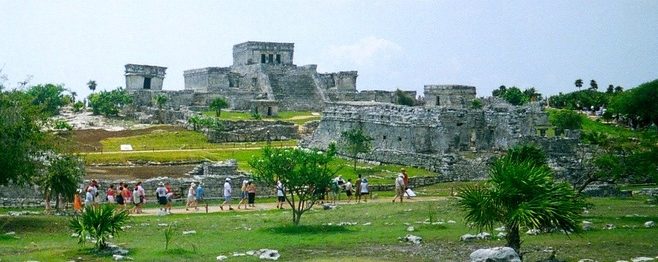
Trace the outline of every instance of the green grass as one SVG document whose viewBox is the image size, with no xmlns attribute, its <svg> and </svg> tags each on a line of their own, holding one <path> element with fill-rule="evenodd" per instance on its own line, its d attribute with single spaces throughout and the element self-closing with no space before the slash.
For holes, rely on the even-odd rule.
<svg viewBox="0 0 658 262">
<path fill-rule="evenodd" d="M 320 119 L 320 115 L 313 115 L 313 112 L 309 112 L 301 111 L 303 112 L 291 111 L 284 111 L 280 112 L 279 111 L 277 116 L 269 117 L 263 117 L 262 120 L 279 120 L 292 122 L 296 124 L 301 125 L 307 122 Z M 253 120 L 250 113 L 246 112 L 232 111 L 222 111 L 219 119 L 228 120 Z M 203 115 L 215 117 L 216 113 L 213 111 L 207 111 L 203 113 Z"/>
<path fill-rule="evenodd" d="M 267 248 L 280 250 L 281 260 L 348 261 L 360 260 L 375 261 L 432 261 L 438 258 L 442 261 L 466 261 L 469 253 L 479 248 L 505 245 L 503 241 L 491 240 L 460 242 L 459 235 L 478 232 L 466 226 L 463 220 L 464 213 L 456 205 L 456 199 L 446 198 L 445 200 L 399 204 L 377 203 L 342 205 L 333 210 L 314 210 L 303 215 L 300 227 L 291 226 L 291 214 L 289 210 L 273 210 L 238 213 L 178 214 L 162 217 L 132 217 L 129 223 L 132 227 L 121 233 L 111 241 L 131 250 L 129 255 L 139 261 L 214 261 L 217 255 L 228 255 L 230 261 L 258 261 L 253 257 L 231 257 L 232 253 Z M 658 208 L 644 204 L 642 198 L 619 199 L 613 198 L 591 199 L 595 205 L 583 219 L 594 222 L 595 229 L 570 237 L 557 233 L 534 236 L 522 235 L 522 250 L 528 252 L 524 257 L 528 262 L 546 258 L 547 254 L 538 251 L 551 247 L 556 250 L 558 259 L 572 261 L 587 258 L 602 261 L 628 260 L 632 257 L 645 256 L 655 256 L 658 249 L 658 228 L 645 228 L 641 225 L 648 220 L 658 221 Z M 0 258 L 4 261 L 20 261 L 33 260 L 46 261 L 59 260 L 64 261 L 81 257 L 87 261 L 111 261 L 110 256 L 98 256 L 89 252 L 90 243 L 81 249 L 66 226 L 67 218 L 52 216 L 4 217 L 0 218 L 0 232 L 16 232 L 15 237 L 0 237 Z M 405 223 L 409 223 L 415 227 L 413 234 L 423 237 L 424 245 L 420 249 L 400 242 L 396 239 L 408 234 Z M 175 232 L 169 251 L 164 250 L 164 227 L 159 227 L 159 223 L 174 224 Z M 434 221 L 456 220 L 457 224 L 429 225 L 421 223 L 430 217 L 431 212 Z M 617 229 L 611 230 L 600 229 L 608 223 L 616 224 Z M 355 222 L 359 225 L 336 226 L 339 222 Z M 182 235 L 186 230 L 195 230 L 198 234 Z"/>
<path fill-rule="evenodd" d="M 131 144 L 134 151 L 149 150 L 165 150 L 188 149 L 217 149 L 228 148 L 259 147 L 265 146 L 268 142 L 209 143 L 206 136 L 200 132 L 186 130 L 174 132 L 156 130 L 149 134 L 124 137 L 115 137 L 102 140 L 103 151 L 119 151 L 122 144 Z M 277 141 L 273 142 L 275 146 L 295 146 L 297 142 L 294 140 L 288 140 L 286 141 Z"/>
</svg>

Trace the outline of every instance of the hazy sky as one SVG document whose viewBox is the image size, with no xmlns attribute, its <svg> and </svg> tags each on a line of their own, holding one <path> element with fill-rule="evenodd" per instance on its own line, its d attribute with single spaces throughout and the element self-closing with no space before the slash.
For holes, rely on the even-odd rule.
<svg viewBox="0 0 658 262">
<path fill-rule="evenodd" d="M 398 88 L 422 92 L 424 84 L 458 84 L 473 85 L 478 88 L 478 96 L 487 96 L 500 85 L 537 88 L 541 93 L 550 94 L 574 90 L 574 80 L 580 78 L 588 85 L 590 79 L 596 79 L 601 89 L 613 84 L 628 88 L 658 78 L 658 1 L 571 1 L 307 1 L 10 1 L 0 0 L 0 67 L 9 78 L 7 84 L 14 86 L 28 75 L 33 75 L 32 83 L 61 83 L 82 95 L 89 94 L 86 83 L 90 79 L 96 80 L 101 90 L 124 86 L 124 65 L 128 63 L 168 66 L 164 89 L 184 89 L 183 70 L 213 66 L 229 66 L 232 62 L 232 45 L 247 41 L 295 42 L 294 62 L 298 65 L 317 64 L 319 72 L 358 70 L 357 88 L 392 90 Z"/>
</svg>

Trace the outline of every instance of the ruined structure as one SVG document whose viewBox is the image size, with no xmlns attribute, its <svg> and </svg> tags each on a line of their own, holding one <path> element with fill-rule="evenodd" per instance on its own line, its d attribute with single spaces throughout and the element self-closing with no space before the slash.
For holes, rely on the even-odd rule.
<svg viewBox="0 0 658 262">
<path fill-rule="evenodd" d="M 148 65 L 127 64 L 125 67 L 126 89 L 131 91 L 142 90 L 162 90 L 163 82 L 166 72 L 167 67 L 152 66 Z"/>
<path fill-rule="evenodd" d="M 373 102 L 343 102 L 329 103 L 324 110 L 320 124 L 312 136 L 301 144 L 306 147 L 325 149 L 330 143 L 339 141 L 341 132 L 355 128 L 363 129 L 372 139 L 372 152 L 360 155 L 362 159 L 422 167 L 442 174 L 450 180 L 454 179 L 459 180 L 485 177 L 487 165 L 491 158 L 520 143 L 532 142 L 544 148 L 548 155 L 561 157 L 576 149 L 577 139 L 562 138 L 557 142 L 550 142 L 543 136 L 548 123 L 547 115 L 538 103 L 517 107 L 495 98 L 484 100 L 482 108 L 473 108 L 471 102 L 475 97 L 475 88 L 464 86 L 443 86 L 427 85 L 425 89 L 426 107 L 412 107 Z M 554 159 L 557 165 L 568 162 Z M 556 148 L 552 145 L 563 145 Z"/>
<path fill-rule="evenodd" d="M 357 92 L 356 81 L 358 75 L 357 71 L 343 71 L 332 73 L 317 73 L 317 65 L 298 66 L 293 63 L 294 51 L 294 43 L 255 42 L 251 41 L 233 46 L 233 65 L 226 67 L 208 67 L 184 71 L 184 91 L 160 91 L 165 68 L 139 65 L 126 65 L 126 73 L 127 89 L 133 93 L 135 103 L 140 106 L 151 106 L 154 95 L 162 93 L 168 96 L 166 108 L 177 109 L 184 105 L 192 109 L 207 107 L 212 100 L 218 97 L 226 98 L 232 110 L 255 111 L 263 115 L 276 115 L 278 111 L 321 111 L 325 102 L 348 101 L 396 102 L 396 97 L 393 91 L 367 91 Z M 416 98 L 416 91 L 405 91 L 411 97 Z M 149 86 L 146 81 L 151 81 Z"/>
</svg>

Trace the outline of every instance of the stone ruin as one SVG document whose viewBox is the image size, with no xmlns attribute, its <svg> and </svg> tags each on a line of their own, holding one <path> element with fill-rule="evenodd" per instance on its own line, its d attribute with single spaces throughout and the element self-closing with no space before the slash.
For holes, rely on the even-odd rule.
<svg viewBox="0 0 658 262">
<path fill-rule="evenodd" d="M 561 137 L 547 138 L 545 132 L 549 125 L 547 114 L 539 103 L 533 103 L 523 106 L 514 106 L 496 98 L 483 99 L 481 108 L 474 108 L 471 104 L 475 97 L 475 87 L 448 85 L 426 85 L 425 90 L 425 107 L 413 107 L 374 102 L 339 102 L 327 103 L 316 131 L 309 137 L 299 143 L 304 147 L 326 149 L 330 143 L 339 141 L 342 132 L 355 128 L 363 129 L 372 139 L 372 152 L 358 156 L 366 160 L 421 167 L 441 174 L 447 180 L 462 180 L 479 179 L 485 177 L 488 164 L 497 156 L 506 150 L 516 145 L 528 142 L 536 144 L 544 149 L 550 159 L 550 163 L 561 177 L 572 175 L 578 168 L 575 152 L 578 148 L 578 137 Z"/>
<path fill-rule="evenodd" d="M 233 46 L 233 65 L 226 67 L 208 67 L 184 71 L 184 90 L 172 91 L 162 91 L 162 82 L 166 68 L 153 66 L 130 64 L 126 65 L 126 89 L 133 94 L 135 104 L 139 107 L 153 107 L 153 96 L 163 94 L 168 97 L 166 108 L 177 110 L 183 106 L 194 109 L 205 109 L 214 98 L 222 97 L 228 100 L 230 109 L 256 112 L 262 115 L 276 115 L 278 111 L 321 111 L 325 102 L 348 101 L 361 101 L 396 102 L 395 92 L 377 90 L 360 92 L 356 90 L 357 71 L 344 71 L 329 73 L 317 73 L 317 64 L 298 66 L 293 63 L 294 43 L 255 42 L 250 41 Z M 405 91 L 406 94 L 415 99 L 416 91 Z"/>
</svg>

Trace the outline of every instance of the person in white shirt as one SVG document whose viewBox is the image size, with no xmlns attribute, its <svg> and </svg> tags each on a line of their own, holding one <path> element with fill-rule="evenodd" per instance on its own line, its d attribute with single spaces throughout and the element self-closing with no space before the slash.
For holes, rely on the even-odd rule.
<svg viewBox="0 0 658 262">
<path fill-rule="evenodd" d="M 353 186 L 351 182 L 351 179 L 348 179 L 346 183 L 344 185 L 345 191 L 348 198 L 348 203 L 350 203 L 352 198 L 353 188 Z"/>
<path fill-rule="evenodd" d="M 196 197 L 195 199 L 196 191 L 196 185 L 193 181 L 188 189 L 187 200 L 186 207 L 186 211 L 189 211 L 189 208 L 196 208 Z"/>
<path fill-rule="evenodd" d="M 392 202 L 394 202 L 399 198 L 401 203 L 403 202 L 405 189 L 404 176 L 401 174 L 399 174 L 396 179 L 395 182 L 395 196 Z"/>
<path fill-rule="evenodd" d="M 367 202 L 368 194 L 369 196 L 369 191 L 368 180 L 365 178 L 363 178 L 361 182 L 359 192 L 360 190 L 360 195 L 361 195 L 364 202 Z"/>
<path fill-rule="evenodd" d="M 277 205 L 276 207 L 280 209 L 283 209 L 283 206 L 286 200 L 285 199 L 285 189 L 283 185 L 280 180 L 277 180 L 276 192 L 277 198 Z"/>
<path fill-rule="evenodd" d="M 220 209 L 223 210 L 224 210 L 223 206 L 228 204 L 229 210 L 233 210 L 233 208 L 231 206 L 231 200 L 232 188 L 230 183 L 231 179 L 230 178 L 226 178 L 225 180 L 224 187 L 223 196 L 224 194 L 224 202 L 220 205 Z"/>
</svg>

